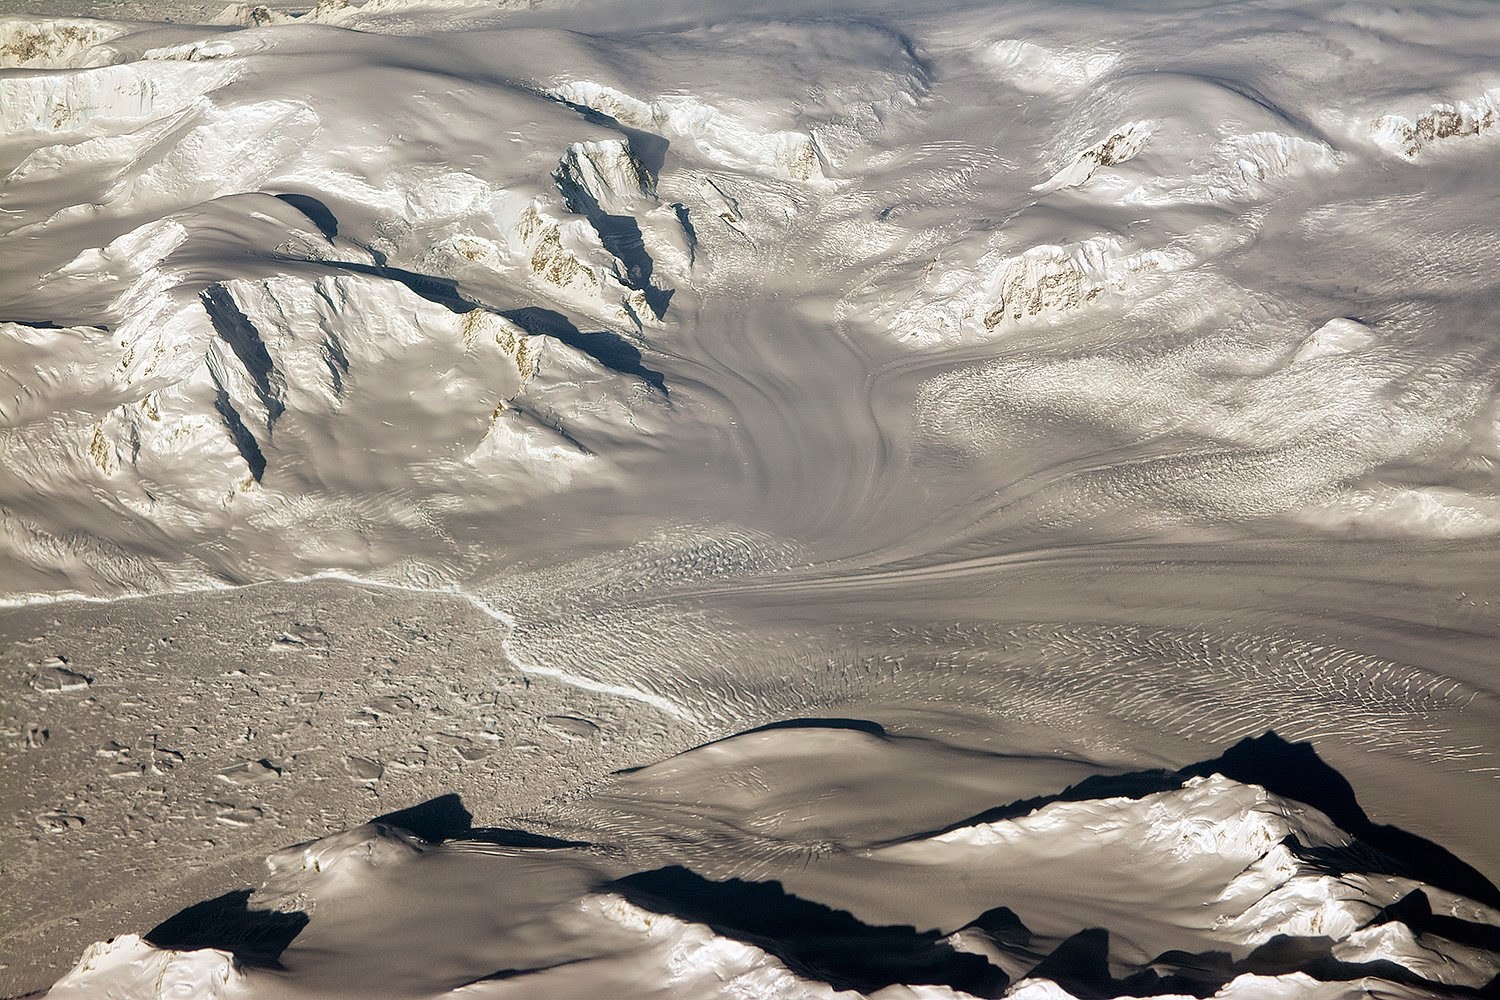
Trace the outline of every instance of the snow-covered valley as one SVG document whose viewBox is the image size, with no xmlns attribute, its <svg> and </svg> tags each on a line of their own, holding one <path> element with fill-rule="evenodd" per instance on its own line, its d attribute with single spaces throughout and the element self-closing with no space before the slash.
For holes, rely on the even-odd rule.
<svg viewBox="0 0 1500 1000">
<path fill-rule="evenodd" d="M 0 857 L 0 993 L 65 996 L 1014 997 L 1478 995 L 1500 974 L 1500 678 L 1500 288 L 1500 15 L 1487 3 L 1382 4 L 796 3 L 321 1 L 316 6 L 19 0 L 0 9 L 0 769 L 8 815 Z"/>
</svg>

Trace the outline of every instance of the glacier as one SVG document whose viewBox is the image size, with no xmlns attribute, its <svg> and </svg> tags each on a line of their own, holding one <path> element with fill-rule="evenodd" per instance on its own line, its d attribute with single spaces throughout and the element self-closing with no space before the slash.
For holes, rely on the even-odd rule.
<svg viewBox="0 0 1500 1000">
<path fill-rule="evenodd" d="M 1500 981 L 1496 734 L 1500 729 L 1500 341 L 1495 337 L 1500 18 L 1488 3 L 1063 3 L 534 0 L 15 1 L 0 13 L 0 765 L 9 807 L 0 860 L 0 994 L 69 996 L 753 997 L 1478 996 Z"/>
</svg>

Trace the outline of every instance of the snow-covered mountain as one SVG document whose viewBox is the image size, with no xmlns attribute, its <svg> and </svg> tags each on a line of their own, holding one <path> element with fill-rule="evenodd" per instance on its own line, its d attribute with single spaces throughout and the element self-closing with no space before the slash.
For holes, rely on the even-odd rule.
<svg viewBox="0 0 1500 1000">
<path fill-rule="evenodd" d="M 599 990 L 613 996 L 754 997 L 1302 997 L 1472 995 L 1500 974 L 1500 894 L 1487 885 L 1480 900 L 1422 880 L 1454 881 L 1430 844 L 1400 840 L 1365 820 L 1340 778 L 1307 750 L 1266 737 L 1187 770 L 1092 778 L 1055 795 L 1014 803 L 936 832 L 860 847 L 827 830 L 815 874 L 807 858 L 771 879 L 711 878 L 680 865 L 630 872 L 631 841 L 589 844 L 491 831 L 453 831 L 454 839 L 428 840 L 385 820 L 284 850 L 268 858 L 269 876 L 253 894 L 183 912 L 143 937 L 128 934 L 93 946 L 48 997 L 355 995 L 483 997 L 566 997 Z M 595 807 L 629 820 L 649 809 L 661 840 L 718 835 L 711 868 L 731 869 L 777 817 L 775 806 L 804 782 L 829 779 L 831 761 L 952 763 L 956 750 L 940 745 L 897 746 L 878 726 L 845 722 L 773 728 L 737 736 L 618 779 Z M 1366 842 L 1314 805 L 1222 774 L 1257 769 L 1364 828 Z M 727 796 L 712 776 L 760 772 L 766 779 Z M 782 825 L 776 835 L 793 846 L 807 833 Z M 859 803 L 875 813 L 896 811 L 877 797 Z M 843 791 L 846 801 L 870 794 L 873 785 Z"/>
<path fill-rule="evenodd" d="M 57 995 L 761 996 L 1302 996 L 1471 994 L 1494 986 L 1500 557 L 1500 361 L 1494 273 L 1500 239 L 1500 17 L 1491 3 L 1197 3 L 604 0 L 339 0 L 201 5 L 185 0 L 13 0 L 0 16 L 0 772 L 15 795 L 0 860 L 0 993 L 54 982 L 97 939 Z M 1360 790 L 1330 799 L 1264 770 L 1189 766 L 1270 730 L 1312 747 Z M 480 825 L 432 828 L 402 808 L 459 794 Z M 251 871 L 270 853 L 271 880 L 250 894 Z"/>
<path fill-rule="evenodd" d="M 1030 493 L 1007 517 L 1025 531 L 1065 529 L 1100 509 L 1138 530 L 1289 519 L 1335 533 L 1492 537 L 1497 509 L 1486 480 L 1497 445 L 1492 352 L 1463 338 L 1486 303 L 1490 205 L 1482 178 L 1496 133 L 1489 18 L 1414 14 L 1406 37 L 1347 10 L 1238 10 L 1221 30 L 1179 13 L 1108 14 L 1106 30 L 1078 18 L 986 10 L 808 22 L 783 16 L 588 37 L 485 8 L 434 14 L 432 34 L 381 21 L 385 5 L 226 15 L 206 27 L 12 16 L 6 23 L 6 178 L 6 536 L 19 594 L 144 592 L 337 571 L 467 586 L 501 567 L 444 534 L 446 522 L 512 510 L 575 482 L 628 484 L 642 463 L 669 477 L 681 454 L 637 464 L 639 433 L 675 436 L 699 453 L 722 451 L 726 433 L 769 491 L 806 489 L 785 452 L 805 449 L 790 405 L 776 432 L 752 436 L 725 367 L 760 386 L 759 364 L 802 396 L 841 364 L 823 343 L 831 335 L 874 357 L 950 358 L 919 387 L 916 420 L 921 447 L 969 453 L 982 471 L 988 442 L 1055 429 L 1016 458 L 1020 481 L 1071 434 L 1107 439 L 1118 455 Z M 718 316 L 764 329 L 776 349 L 726 356 Z M 1302 350 L 1333 322 L 1366 329 L 1334 350 Z M 444 427 L 418 399 L 445 392 L 469 404 Z M 1466 25 L 1465 40 L 1435 47 L 1419 38 L 1445 17 Z M 371 351 L 405 370 L 410 407 L 380 397 L 400 383 Z M 315 532 L 354 540 L 335 554 L 298 526 L 316 507 Z M 693 405 L 667 405 L 677 380 Z M 462 351 L 425 358 L 445 338 Z M 498 531 L 487 547 L 525 546 Z M 1400 90 L 1381 67 L 1402 63 Z"/>
</svg>

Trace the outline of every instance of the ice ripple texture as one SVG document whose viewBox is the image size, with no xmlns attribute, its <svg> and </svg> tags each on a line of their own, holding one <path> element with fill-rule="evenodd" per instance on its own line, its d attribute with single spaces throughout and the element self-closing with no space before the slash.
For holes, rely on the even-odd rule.
<svg viewBox="0 0 1500 1000">
<path fill-rule="evenodd" d="M 327 0 L 308 12 L 234 5 L 209 25 L 6 14 L 0 24 L 0 552 L 15 646 L 6 769 L 25 778 L 24 846 L 38 884 L 66 858 L 109 849 L 96 816 L 140 815 L 132 781 L 257 854 L 332 822 L 299 781 L 338 788 L 341 819 L 377 813 L 368 798 L 484 788 L 536 830 L 724 882 L 825 867 L 805 888 L 886 927 L 927 921 L 1004 975 L 1017 996 L 1062 995 L 1044 960 L 1083 924 L 1056 917 L 1029 946 L 973 913 L 904 911 L 837 880 L 910 887 L 890 839 L 942 827 L 975 790 L 924 800 L 898 772 L 979 766 L 957 750 L 874 768 L 928 813 L 797 834 L 791 791 L 836 800 L 753 761 L 731 776 L 693 772 L 675 792 L 607 775 L 787 719 L 847 717 L 951 746 L 1002 748 L 1042 793 L 1094 772 L 1186 764 L 1267 730 L 1317 746 L 1379 815 L 1437 840 L 1494 879 L 1500 551 L 1500 338 L 1496 338 L 1500 17 L 1487 5 L 1230 5 L 1213 13 L 1040 4 L 889 11 L 844 4 L 813 20 L 793 3 L 654 16 L 591 2 L 561 9 Z M 547 972 L 558 996 L 588 981 L 646 993 L 629 968 L 695 968 L 680 994 L 822 995 L 899 988 L 858 978 L 809 983 L 778 943 L 660 905 L 664 884 L 574 873 L 514 876 L 566 941 L 594 935 L 646 960 Z M 1387 891 L 1337 915 L 1302 881 L 1280 885 L 1292 934 L 1300 899 L 1341 929 L 1326 963 L 1406 956 L 1401 989 L 1483 985 L 1484 958 L 1449 948 L 1463 983 L 1420 971 Z M 237 959 L 121 941 L 90 954 L 91 969 L 239 988 Z M 1339 995 L 1303 967 L 1233 956 L 1189 993 Z M 147 728 L 186 727 L 205 676 L 222 677 L 222 710 L 252 745 L 169 751 Z M 1157 790 L 1181 813 L 1211 811 L 1207 798 L 1271 812 L 1254 782 Z M 428 847 L 382 828 L 324 847 L 418 865 Z M 272 652 L 262 673 L 240 654 L 223 672 L 205 616 Z M 724 781 L 780 817 L 691 817 Z M 498 974 L 457 987 L 457 995 L 524 995 L 537 984 Z M 1154 933 L 1105 957 L 1226 944 Z M 845 747 L 782 737 L 788 759 L 855 761 Z M 1264 846 L 1243 864 L 1306 875 L 1317 862 Z M 1348 846 L 1312 821 L 1280 832 L 1310 850 Z M 266 719 L 256 676 L 300 719 Z M 162 631 L 160 650 L 118 642 L 116 628 Z M 1270 917 L 1225 912 L 1236 933 L 1280 926 Z M 1066 987 L 1100 995 L 1125 987 L 1109 974 Z M 148 709 L 131 676 L 167 692 Z M 857 847 L 869 869 L 823 860 Z M 1150 827 L 1132 804 L 1108 823 Z M 141 732 L 104 732 L 111 712 Z M 352 648 L 386 651 L 356 668 Z"/>
</svg>

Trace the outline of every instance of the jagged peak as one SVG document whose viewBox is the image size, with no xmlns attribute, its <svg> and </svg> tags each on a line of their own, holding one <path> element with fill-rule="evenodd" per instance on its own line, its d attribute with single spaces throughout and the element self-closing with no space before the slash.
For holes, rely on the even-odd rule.
<svg viewBox="0 0 1500 1000">
<path fill-rule="evenodd" d="M 1455 148 L 1467 140 L 1500 134 L 1500 87 L 1486 91 L 1474 99 L 1432 104 L 1429 111 L 1411 118 L 1398 114 L 1383 115 L 1371 122 L 1370 131 L 1376 143 L 1384 150 L 1409 160 L 1415 160 L 1426 151 L 1441 148 Z"/>
</svg>

